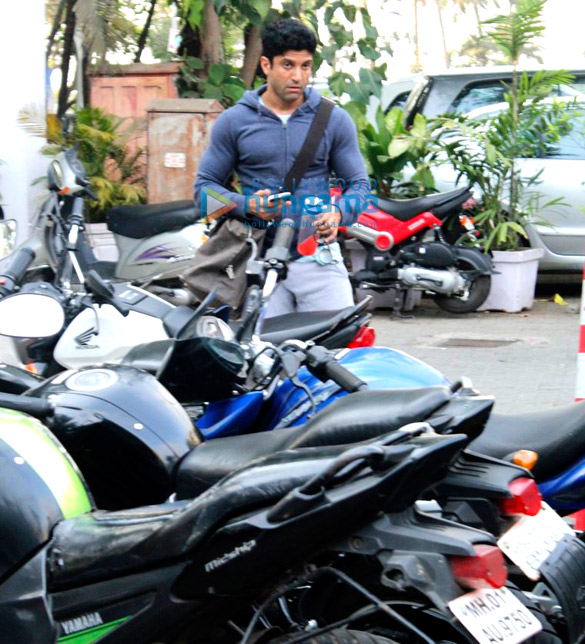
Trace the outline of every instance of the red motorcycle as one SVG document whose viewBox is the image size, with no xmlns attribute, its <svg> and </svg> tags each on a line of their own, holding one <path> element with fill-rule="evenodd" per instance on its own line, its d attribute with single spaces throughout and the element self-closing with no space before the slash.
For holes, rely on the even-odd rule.
<svg viewBox="0 0 585 644">
<path fill-rule="evenodd" d="M 352 273 L 352 280 L 356 287 L 382 292 L 390 288 L 423 290 L 434 294 L 437 304 L 445 310 L 454 313 L 467 313 L 475 310 L 484 303 L 490 291 L 491 275 L 494 271 L 490 256 L 475 247 L 462 245 L 463 237 L 477 241 L 477 234 L 472 217 L 465 212 L 475 205 L 469 186 L 452 191 L 406 200 L 374 198 L 360 215 L 356 224 L 344 229 L 347 235 L 358 240 L 366 250 L 365 268 Z M 332 189 L 331 193 L 337 199 L 343 199 L 340 189 Z"/>
</svg>

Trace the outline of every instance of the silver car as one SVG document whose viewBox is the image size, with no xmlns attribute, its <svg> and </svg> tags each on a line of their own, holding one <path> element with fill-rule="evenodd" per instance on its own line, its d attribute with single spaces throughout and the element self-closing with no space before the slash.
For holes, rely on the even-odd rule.
<svg viewBox="0 0 585 644">
<path fill-rule="evenodd" d="M 547 150 L 542 157 L 519 159 L 519 166 L 523 176 L 530 177 L 542 170 L 536 190 L 543 195 L 540 203 L 544 204 L 559 197 L 566 205 L 555 205 L 541 210 L 527 230 L 532 247 L 544 249 L 544 255 L 540 261 L 539 271 L 582 271 L 585 257 L 585 101 L 575 106 L 575 117 L 571 132 L 561 138 L 559 142 Z M 451 166 L 444 164 L 434 170 L 437 189 L 441 191 L 451 190 L 455 186 L 457 174 Z M 472 111 L 466 116 L 471 119 L 484 117 L 507 108 L 506 102 Z M 550 101 L 576 100 L 567 98 L 546 99 Z"/>
</svg>

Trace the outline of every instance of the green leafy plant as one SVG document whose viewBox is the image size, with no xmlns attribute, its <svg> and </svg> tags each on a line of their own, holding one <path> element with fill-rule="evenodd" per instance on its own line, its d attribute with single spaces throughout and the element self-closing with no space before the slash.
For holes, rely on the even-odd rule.
<svg viewBox="0 0 585 644">
<path fill-rule="evenodd" d="M 199 58 L 186 56 L 180 68 L 180 75 L 176 82 L 180 96 L 184 98 L 202 98 L 217 99 L 225 108 L 233 105 L 241 98 L 246 88 L 245 84 L 239 76 L 239 70 L 227 64 L 217 63 L 210 66 L 207 79 L 199 75 L 204 66 L 203 61 Z"/>
<path fill-rule="evenodd" d="M 433 122 L 429 122 L 423 115 L 417 114 L 412 129 L 405 129 L 402 109 L 395 107 L 385 115 L 379 106 L 376 115 L 376 126 L 369 122 L 354 101 L 344 106 L 354 119 L 357 128 L 360 147 L 370 177 L 375 180 L 378 195 L 382 197 L 410 197 L 435 191 L 435 185 L 431 167 L 440 150 L 437 139 L 438 131 Z M 404 171 L 410 165 L 415 171 L 408 181 L 404 181 Z"/>
<path fill-rule="evenodd" d="M 114 206 L 143 203 L 146 199 L 145 169 L 143 160 L 144 152 L 143 148 L 133 148 L 128 143 L 143 124 L 107 114 L 98 108 L 87 107 L 75 111 L 75 125 L 67 137 L 67 146 L 77 145 L 79 158 L 84 164 L 92 188 L 99 200 L 89 202 L 89 218 L 92 223 L 104 221 L 106 212 Z M 49 143 L 42 149 L 43 154 L 53 156 L 61 151 L 64 141 L 60 122 L 53 118 L 47 122 L 41 112 L 33 106 L 21 110 L 18 123 L 29 133 L 45 137 Z"/>
<path fill-rule="evenodd" d="M 541 20 L 541 13 L 546 0 L 519 0 L 514 11 L 507 15 L 497 17 L 484 23 L 493 27 L 489 37 L 513 63 L 514 67 L 511 83 L 505 85 L 505 108 L 492 115 L 472 122 L 463 118 L 442 120 L 442 126 L 452 134 L 443 138 L 443 147 L 450 161 L 457 171 L 478 187 L 482 195 L 482 203 L 475 222 L 482 231 L 485 250 L 515 250 L 528 245 L 526 227 L 532 221 L 538 221 L 538 209 L 562 204 L 561 198 L 544 204 L 537 188 L 542 170 L 531 176 L 522 176 L 518 159 L 538 157 L 571 129 L 571 118 L 565 103 L 542 104 L 543 99 L 549 97 L 556 86 L 571 83 L 572 77 L 565 72 L 541 71 L 531 76 L 517 70 L 520 54 L 544 29 Z"/>
</svg>

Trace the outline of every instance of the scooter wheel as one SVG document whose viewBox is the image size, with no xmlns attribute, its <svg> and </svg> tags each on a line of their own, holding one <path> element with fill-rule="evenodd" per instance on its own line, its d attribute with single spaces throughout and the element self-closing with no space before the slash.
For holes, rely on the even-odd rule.
<svg viewBox="0 0 585 644">
<path fill-rule="evenodd" d="M 471 285 L 468 298 L 464 299 L 455 296 L 435 295 L 435 301 L 439 307 L 448 312 L 458 314 L 470 313 L 478 309 L 486 300 L 489 294 L 491 286 L 491 277 L 488 275 L 481 275 L 474 280 Z"/>
</svg>

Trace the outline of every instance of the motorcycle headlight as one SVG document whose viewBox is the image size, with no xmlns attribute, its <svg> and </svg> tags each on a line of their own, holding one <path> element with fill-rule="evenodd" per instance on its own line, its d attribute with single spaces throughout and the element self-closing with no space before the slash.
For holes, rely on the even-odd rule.
<svg viewBox="0 0 585 644">
<path fill-rule="evenodd" d="M 197 323 L 196 330 L 198 337 L 204 337 L 221 339 L 230 342 L 235 338 L 234 333 L 228 324 L 221 319 L 213 316 L 205 316 L 200 317 Z"/>
<path fill-rule="evenodd" d="M 47 172 L 48 184 L 49 189 L 59 191 L 65 189 L 65 182 L 64 171 L 60 161 L 56 160 L 52 160 L 50 164 Z"/>
</svg>

